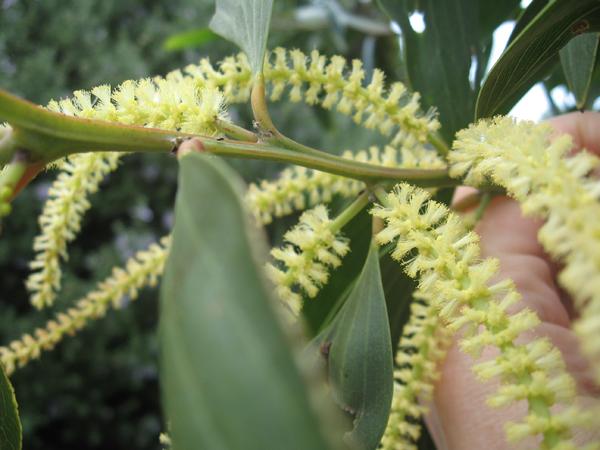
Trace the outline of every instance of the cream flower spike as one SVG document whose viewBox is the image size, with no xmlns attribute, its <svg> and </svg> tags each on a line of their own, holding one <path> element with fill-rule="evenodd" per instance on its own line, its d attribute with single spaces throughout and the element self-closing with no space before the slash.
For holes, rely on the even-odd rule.
<svg viewBox="0 0 600 450">
<path fill-rule="evenodd" d="M 416 142 L 426 143 L 428 134 L 439 129 L 440 125 L 433 111 L 421 112 L 419 94 L 409 93 L 402 83 L 396 82 L 386 87 L 383 72 L 375 69 L 370 84 L 364 84 L 365 74 L 360 61 L 355 60 L 348 69 L 345 59 L 339 56 L 333 56 L 329 59 L 315 51 L 308 56 L 299 51 L 276 48 L 265 60 L 264 77 L 267 84 L 271 86 L 270 100 L 277 101 L 289 87 L 289 99 L 294 102 L 303 101 L 311 105 L 319 105 L 327 109 L 335 108 L 342 114 L 352 117 L 356 123 L 370 129 L 375 129 L 386 136 L 392 135 L 391 144 L 398 146 L 405 142 L 411 145 Z M 228 103 L 246 102 L 251 94 L 252 72 L 245 54 L 225 58 L 215 69 L 207 59 L 202 59 L 198 65 L 188 65 L 183 72 L 177 71 L 167 75 L 167 79 L 192 78 L 199 88 L 218 88 L 222 90 Z"/>
<path fill-rule="evenodd" d="M 417 289 L 414 294 L 414 300 L 411 306 L 411 313 L 409 321 L 404 328 L 395 359 L 396 364 L 394 390 L 390 414 L 385 432 L 381 442 L 381 450 L 417 450 L 416 444 L 421 434 L 420 418 L 427 412 L 427 408 L 422 404 L 430 401 L 433 390 L 433 383 L 439 378 L 438 363 L 444 358 L 449 342 L 450 332 L 443 325 L 433 304 L 433 297 Z"/>
<path fill-rule="evenodd" d="M 592 426 L 592 415 L 580 412 L 574 408 L 555 410 L 555 405 L 574 405 L 576 394 L 575 383 L 566 370 L 561 354 L 545 339 L 537 338 L 526 344 L 516 344 L 517 339 L 537 326 L 539 321 L 535 313 L 525 308 L 510 314 L 508 309 L 517 304 L 520 298 L 511 281 L 507 280 L 489 284 L 498 269 L 498 262 L 492 259 L 480 260 L 478 238 L 475 233 L 467 231 L 459 218 L 444 205 L 430 200 L 430 195 L 423 190 L 403 183 L 386 197 L 386 205 L 374 208 L 372 214 L 386 221 L 386 227 L 375 236 L 379 244 L 386 244 L 396 240 L 396 247 L 392 256 L 401 262 L 408 254 L 417 254 L 405 263 L 405 272 L 412 277 L 419 277 L 419 290 L 431 298 L 438 313 L 452 331 L 463 330 L 460 348 L 475 358 L 479 358 L 484 348 L 494 347 L 501 352 L 493 360 L 475 364 L 474 371 L 481 380 L 499 377 L 500 387 L 488 400 L 489 405 L 497 407 L 524 401 L 529 405 L 529 414 L 522 422 L 506 424 L 508 440 L 513 442 L 528 436 L 540 436 L 546 448 L 576 448 L 572 440 L 572 425 Z"/>
<path fill-rule="evenodd" d="M 506 117 L 498 117 L 489 121 L 482 121 L 458 133 L 457 138 L 449 155 L 452 176 L 465 176 L 465 181 L 477 185 L 487 177 L 507 189 L 508 193 L 520 202 L 524 212 L 546 220 L 538 235 L 540 242 L 551 255 L 565 263 L 565 267 L 559 276 L 559 281 L 571 295 L 580 314 L 574 328 L 580 338 L 583 349 L 595 370 L 596 381 L 600 383 L 600 270 L 600 181 L 588 176 L 593 169 L 600 167 L 600 160 L 595 156 L 583 151 L 574 155 L 570 153 L 573 146 L 570 136 L 564 135 L 551 141 L 553 130 L 549 124 L 535 124 L 531 122 L 518 122 Z"/>
<path fill-rule="evenodd" d="M 305 211 L 297 224 L 283 236 L 287 244 L 280 248 L 272 249 L 271 254 L 275 260 L 280 263 L 280 267 L 269 263 L 266 267 L 268 276 L 274 283 L 279 297 L 284 303 L 288 304 L 294 313 L 299 314 L 302 304 L 302 296 L 300 290 L 310 298 L 314 298 L 322 285 L 326 284 L 329 276 L 329 268 L 335 268 L 341 264 L 341 259 L 350 251 L 348 240 L 340 236 L 332 227 L 333 222 L 328 216 L 327 209 L 321 204 L 312 209 Z"/>
<path fill-rule="evenodd" d="M 39 358 L 42 352 L 51 350 L 67 335 L 73 335 L 81 329 L 90 321 L 103 317 L 110 306 L 119 308 L 124 297 L 128 296 L 131 301 L 136 300 L 141 289 L 146 286 L 155 286 L 163 271 L 167 256 L 170 238 L 166 237 L 160 240 L 160 244 L 153 244 L 147 249 L 139 252 L 127 261 L 124 268 L 114 268 L 111 275 L 97 285 L 97 289 L 89 293 L 65 312 L 59 313 L 42 328 L 37 328 L 33 334 L 25 334 L 19 339 L 12 342 L 7 347 L 0 347 L 0 361 L 9 375 L 18 367 L 22 367 L 33 359 Z"/>
<path fill-rule="evenodd" d="M 26 286 L 31 295 L 31 302 L 35 307 L 40 308 L 52 305 L 61 285 L 61 275 L 60 260 L 68 259 L 67 244 L 75 238 L 80 229 L 83 215 L 91 206 L 87 196 L 96 192 L 105 175 L 117 168 L 118 156 L 113 153 L 95 153 L 88 155 L 74 155 L 62 164 L 62 171 L 48 191 L 48 199 L 39 218 L 41 232 L 34 240 L 35 259 L 29 264 L 32 271 L 26 282 Z"/>
<path fill-rule="evenodd" d="M 176 79 L 187 78 L 192 79 L 198 88 L 216 88 L 222 91 L 227 103 L 243 103 L 249 100 L 253 78 L 249 62 L 245 54 L 241 53 L 238 55 L 227 57 L 217 64 L 217 68 L 214 67 L 207 58 L 202 59 L 199 64 L 189 65 L 184 68 L 183 72 L 179 70 L 174 71 L 167 75 L 167 79 Z"/>
<path fill-rule="evenodd" d="M 291 101 L 295 102 L 303 100 L 312 105 L 319 104 L 327 109 L 335 107 L 341 113 L 352 117 L 355 122 L 371 129 L 376 129 L 386 136 L 394 133 L 391 141 L 394 146 L 404 141 L 426 142 L 428 134 L 439 129 L 439 123 L 431 111 L 424 115 L 420 111 L 419 95 L 415 93 L 410 94 L 402 83 L 393 83 L 389 87 L 385 85 L 383 72 L 375 68 L 370 84 L 364 85 L 365 73 L 359 60 L 354 60 L 348 70 L 345 59 L 335 55 L 329 59 L 314 50 L 309 57 L 298 50 L 287 51 L 282 48 L 276 48 L 267 62 L 264 69 L 265 79 L 272 84 L 271 99 L 275 100 L 279 99 L 286 87 L 291 86 L 289 95 Z"/>
<path fill-rule="evenodd" d="M 69 115 L 134 125 L 153 127 L 192 133 L 216 134 L 216 119 L 225 117 L 223 95 L 213 87 L 199 90 L 194 82 L 188 78 L 168 79 L 158 78 L 136 81 L 126 81 L 113 90 L 108 86 L 95 87 L 91 92 L 75 91 L 73 98 L 49 102 L 48 109 Z M 60 260 L 68 257 L 66 250 L 67 244 L 75 238 L 80 229 L 83 216 L 90 207 L 88 196 L 96 192 L 105 176 L 116 169 L 120 153 L 92 153 L 74 155 L 58 164 L 62 171 L 49 190 L 49 198 L 39 219 L 41 232 L 34 242 L 35 258 L 30 265 L 34 272 L 28 278 L 26 285 L 31 294 L 31 303 L 38 308 L 52 305 L 61 284 Z"/>
<path fill-rule="evenodd" d="M 95 87 L 90 91 L 75 91 L 73 97 L 58 101 L 51 101 L 47 107 L 51 110 L 78 117 L 102 120 L 130 125 L 144 126 L 193 133 L 213 135 L 217 133 L 216 118 L 226 118 L 223 94 L 215 88 L 198 89 L 197 84 L 190 78 L 172 76 L 167 78 L 156 77 L 152 79 L 142 79 L 138 81 L 125 81 L 114 89 L 107 85 Z"/>
<path fill-rule="evenodd" d="M 363 182 L 297 166 L 283 170 L 276 180 L 272 181 L 263 180 L 260 184 L 250 184 L 246 195 L 246 199 L 259 223 L 266 224 L 271 223 L 274 218 L 278 218 L 320 203 L 328 203 L 336 196 L 347 198 L 356 197 L 365 187 Z M 417 144 L 412 147 L 405 146 L 398 150 L 391 146 L 386 146 L 383 150 L 375 146 L 370 147 L 368 151 L 362 150 L 356 153 L 347 150 L 342 154 L 343 158 L 389 167 L 416 168 L 443 168 L 447 165 L 434 151 Z"/>
</svg>

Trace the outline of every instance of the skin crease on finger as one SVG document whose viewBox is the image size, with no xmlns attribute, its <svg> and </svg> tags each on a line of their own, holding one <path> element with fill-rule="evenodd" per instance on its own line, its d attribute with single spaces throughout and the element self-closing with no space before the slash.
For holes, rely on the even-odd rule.
<svg viewBox="0 0 600 450">
<path fill-rule="evenodd" d="M 591 378 L 588 364 L 579 352 L 577 340 L 570 327 L 571 319 L 562 294 L 555 283 L 556 265 L 550 261 L 537 240 L 537 232 L 542 222 L 522 217 L 519 206 L 515 201 L 505 197 L 498 197 L 492 201 L 476 228 L 481 237 L 482 256 L 499 258 L 500 264 L 499 278 L 512 278 L 523 299 L 522 304 L 537 312 L 542 322 L 533 333 L 537 336 L 547 335 L 561 351 L 568 368 L 578 383 L 578 391 L 583 405 L 600 401 L 600 391 Z M 484 383 L 475 379 L 471 369 L 474 363 L 472 359 L 459 350 L 455 341 L 441 367 L 442 375 L 436 386 L 433 403 L 426 421 L 439 449 L 458 450 L 484 449 L 489 450 L 506 450 L 512 448 L 535 448 L 538 441 L 532 438 L 516 445 L 505 442 L 504 424 L 509 421 L 516 421 L 525 416 L 527 406 L 523 403 L 504 408 L 493 409 L 486 405 L 486 398 L 498 388 L 497 382 Z M 583 148 L 600 155 L 600 113 L 574 113 L 556 118 L 551 121 L 558 134 L 568 133 L 573 136 L 575 149 Z M 470 188 L 458 188 L 455 199 L 462 198 L 468 193 Z M 490 351 L 484 354 L 481 360 L 488 359 L 496 354 Z M 576 440 L 587 441 L 590 436 L 576 436 Z"/>
</svg>

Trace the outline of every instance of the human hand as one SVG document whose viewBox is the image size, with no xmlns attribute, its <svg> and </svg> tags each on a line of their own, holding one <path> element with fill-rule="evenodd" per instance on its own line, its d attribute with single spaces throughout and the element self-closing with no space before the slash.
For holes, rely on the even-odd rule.
<svg viewBox="0 0 600 450">
<path fill-rule="evenodd" d="M 522 304 L 537 312 L 542 322 L 535 330 L 535 336 L 547 336 L 561 351 L 568 369 L 577 382 L 582 404 L 600 403 L 600 388 L 595 385 L 585 358 L 580 354 L 578 342 L 571 328 L 571 323 L 575 315 L 569 298 L 561 291 L 556 282 L 557 266 L 545 253 L 537 240 L 537 232 L 542 222 L 522 217 L 518 203 L 506 197 L 497 197 L 492 200 L 476 229 L 481 237 L 482 257 L 496 257 L 500 262 L 500 278 L 512 278 L 522 297 Z M 510 421 L 516 421 L 526 415 L 526 404 L 518 404 L 508 408 L 492 409 L 486 403 L 486 399 L 498 386 L 476 380 L 471 368 L 474 363 L 473 359 L 461 352 L 455 342 L 450 349 L 441 369 L 443 374 L 437 384 L 427 424 L 439 449 L 458 450 L 484 449 L 489 450 L 503 450 L 515 447 L 507 443 L 504 431 L 504 424 Z M 551 122 L 559 134 L 566 133 L 572 134 L 576 149 L 585 148 L 589 151 L 600 155 L 600 113 L 574 113 L 555 118 Z M 469 188 L 459 188 L 456 198 L 462 198 L 469 192 Z M 536 443 L 532 440 L 518 445 L 525 448 L 534 447 Z M 590 435 L 576 437 L 587 442 Z"/>
</svg>

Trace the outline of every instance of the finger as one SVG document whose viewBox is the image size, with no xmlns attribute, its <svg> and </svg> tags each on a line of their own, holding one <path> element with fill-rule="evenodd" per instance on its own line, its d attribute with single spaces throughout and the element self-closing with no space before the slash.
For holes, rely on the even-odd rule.
<svg viewBox="0 0 600 450">
<path fill-rule="evenodd" d="M 500 196 L 490 204 L 477 228 L 481 238 L 482 256 L 499 258 L 500 264 L 499 278 L 512 278 L 523 299 L 522 305 L 536 311 L 543 323 L 531 334 L 548 337 L 561 351 L 568 369 L 575 377 L 582 394 L 586 394 L 589 401 L 597 392 L 586 361 L 579 353 L 577 340 L 570 328 L 570 319 L 555 282 L 555 268 L 536 239 L 541 222 L 522 217 L 518 203 Z M 498 383 L 482 383 L 475 379 L 471 369 L 476 362 L 459 350 L 456 341 L 450 350 L 442 368 L 442 377 L 436 388 L 433 407 L 427 422 L 440 448 L 457 449 L 474 449 L 484 447 L 489 450 L 510 448 L 506 442 L 503 429 L 506 422 L 518 420 L 526 415 L 527 409 L 524 403 L 505 408 L 500 411 L 491 409 L 486 403 L 486 398 L 497 389 Z M 555 119 L 551 122 L 558 133 L 568 133 L 572 135 L 575 149 L 584 148 L 600 155 L 600 113 L 575 113 Z M 472 192 L 461 188 L 457 193 L 457 198 L 462 198 Z M 489 348 L 483 355 L 483 359 L 494 357 L 496 353 Z"/>
<path fill-rule="evenodd" d="M 476 361 L 460 350 L 456 341 L 449 351 L 443 366 L 442 376 L 436 387 L 433 404 L 426 418 L 427 425 L 439 449 L 456 450 L 506 450 L 516 448 L 539 448 L 539 441 L 532 437 L 516 445 L 507 443 L 505 432 L 505 423 L 521 421 L 527 415 L 528 409 L 525 402 L 519 402 L 503 408 L 493 408 L 487 405 L 487 399 L 499 388 L 498 381 L 484 382 L 476 379 L 471 369 L 477 362 L 495 357 L 497 352 L 490 350 L 484 352 L 481 358 Z M 542 324 L 537 332 L 546 335 L 556 344 L 565 356 L 571 353 L 557 343 L 562 341 L 565 328 Z M 575 430 L 574 440 L 581 443 L 590 442 L 593 431 Z M 596 401 L 592 396 L 581 396 L 577 400 L 584 407 L 594 405 Z M 559 336 L 553 334 L 558 330 Z"/>
<path fill-rule="evenodd" d="M 513 280 L 517 289 L 522 296 L 524 305 L 536 311 L 542 322 L 550 323 L 568 328 L 570 324 L 569 315 L 559 296 L 557 287 L 554 281 L 554 272 L 547 256 L 537 239 L 537 234 L 542 221 L 524 217 L 517 202 L 504 197 L 498 197 L 493 200 L 476 229 L 481 238 L 482 257 L 496 257 L 500 263 L 500 271 L 499 278 L 509 278 Z"/>
<path fill-rule="evenodd" d="M 558 133 L 567 133 L 572 136 L 576 149 L 584 148 L 593 153 L 600 154 L 600 112 L 582 112 L 584 113 L 577 112 L 568 114 L 553 118 L 549 121 Z"/>
<path fill-rule="evenodd" d="M 498 197 L 490 204 L 476 230 L 481 238 L 482 257 L 496 257 L 500 264 L 498 279 L 512 279 L 522 298 L 520 307 L 526 307 L 536 312 L 542 323 L 540 330 L 547 332 L 553 337 L 554 342 L 563 352 L 569 371 L 573 374 L 583 390 L 588 394 L 593 383 L 587 362 L 579 351 L 577 341 L 571 329 L 571 322 L 568 310 L 561 297 L 559 289 L 555 281 L 555 273 L 552 263 L 536 238 L 542 221 L 524 217 L 517 202 L 505 197 Z"/>
<path fill-rule="evenodd" d="M 561 301 L 554 280 L 553 272 L 545 253 L 537 240 L 537 233 L 541 222 L 523 217 L 518 203 L 505 197 L 497 197 L 491 202 L 477 228 L 481 239 L 482 257 L 497 257 L 500 263 L 499 278 L 512 278 L 523 299 L 521 307 L 525 306 L 537 312 L 543 323 L 535 330 L 535 335 L 546 336 L 563 352 L 568 369 L 575 377 L 583 393 L 589 394 L 594 388 L 587 363 L 578 351 L 576 339 L 569 327 L 569 315 Z M 483 383 L 475 379 L 471 369 L 476 361 L 459 351 L 455 342 L 442 366 L 442 378 L 436 386 L 432 416 L 427 420 L 438 443 L 444 441 L 448 449 L 474 449 L 484 447 L 489 450 L 509 448 L 505 441 L 504 424 L 509 421 L 517 421 L 526 415 L 526 405 L 523 403 L 499 410 L 493 410 L 486 404 L 486 398 L 498 388 L 498 383 Z M 497 353 L 491 349 L 483 354 L 482 359 L 494 357 Z"/>
</svg>

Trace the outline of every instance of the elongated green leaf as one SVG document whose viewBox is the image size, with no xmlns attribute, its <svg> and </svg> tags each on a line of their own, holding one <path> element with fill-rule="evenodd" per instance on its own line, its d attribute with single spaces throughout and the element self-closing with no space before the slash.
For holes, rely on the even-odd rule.
<svg viewBox="0 0 600 450">
<path fill-rule="evenodd" d="M 438 108 L 442 129 L 442 134 L 449 140 L 453 138 L 455 132 L 468 124 L 473 117 L 476 93 L 469 80 L 469 76 L 472 63 L 479 55 L 475 51 L 478 45 L 478 0 L 425 0 L 417 2 L 410 0 L 378 0 L 383 8 L 393 20 L 400 24 L 403 32 L 405 60 L 411 87 L 421 93 L 425 105 Z M 425 24 L 425 28 L 421 34 L 417 32 L 410 26 L 409 17 L 414 10 L 422 13 Z"/>
<path fill-rule="evenodd" d="M 180 50 L 190 48 L 195 48 L 218 39 L 218 36 L 214 32 L 207 28 L 196 29 L 187 31 L 173 35 L 166 39 L 163 45 L 163 49 L 171 51 Z"/>
<path fill-rule="evenodd" d="M 479 94 L 476 110 L 476 118 L 508 113 L 510 109 L 532 85 L 541 79 L 551 68 L 557 58 L 559 50 L 563 47 L 574 37 L 582 33 L 600 31 L 600 2 L 596 0 L 556 0 L 550 2 L 536 15 L 514 39 L 494 66 L 488 75 Z"/>
<path fill-rule="evenodd" d="M 18 408 L 13 388 L 5 373 L 4 369 L 0 363 L 0 449 L 5 450 L 20 450 L 22 447 L 22 432 L 21 423 L 18 414 Z"/>
<path fill-rule="evenodd" d="M 549 2 L 551 0 L 533 0 L 518 18 L 507 43 L 508 44 L 512 43 L 512 42 L 543 9 Z"/>
<path fill-rule="evenodd" d="M 216 0 L 216 11 L 210 23 L 210 28 L 216 33 L 238 45 L 248 56 L 253 72 L 257 73 L 261 72 L 264 58 L 272 11 L 273 0 Z"/>
<path fill-rule="evenodd" d="M 329 352 L 329 373 L 334 395 L 338 403 L 353 417 L 353 428 L 346 436 L 349 442 L 355 443 L 362 449 L 376 449 L 387 424 L 393 389 L 393 371 L 391 341 L 384 293 L 380 274 L 378 248 L 373 244 L 370 250 L 364 267 L 354 287 L 332 327 L 333 331 Z"/>
<path fill-rule="evenodd" d="M 587 102 L 597 55 L 599 40 L 599 33 L 588 33 L 576 37 L 569 42 L 560 52 L 560 58 L 563 70 L 569 87 L 575 96 L 577 109 L 583 109 Z"/>
<path fill-rule="evenodd" d="M 263 278 L 264 238 L 251 224 L 242 202 L 242 191 L 237 175 L 218 158 L 194 153 L 182 157 L 172 247 L 161 292 L 161 379 L 166 416 L 170 424 L 173 448 L 181 450 L 203 449 L 220 450 L 242 449 L 246 450 L 274 448 L 299 450 L 332 448 L 309 400 L 309 390 L 297 368 L 280 320 L 269 295 L 270 290 Z"/>
</svg>

